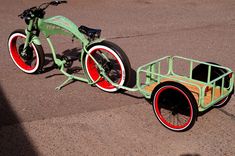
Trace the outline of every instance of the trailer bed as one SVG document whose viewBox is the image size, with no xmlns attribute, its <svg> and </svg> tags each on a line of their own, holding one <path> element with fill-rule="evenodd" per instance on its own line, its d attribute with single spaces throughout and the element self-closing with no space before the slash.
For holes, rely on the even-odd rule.
<svg viewBox="0 0 235 156">
<path fill-rule="evenodd" d="M 198 104 L 199 99 L 200 91 L 198 87 L 196 86 L 202 87 L 200 88 L 206 87 L 206 84 L 199 82 L 194 81 L 187 78 L 185 78 L 174 76 L 170 76 L 167 78 L 163 78 L 162 77 L 161 82 L 171 81 L 177 79 L 182 81 L 178 83 L 180 83 L 186 87 L 188 89 L 189 89 L 195 98 Z M 213 87 L 211 86 L 212 87 L 208 87 L 205 92 L 204 103 L 205 107 L 206 106 L 212 102 L 213 100 L 217 99 L 222 96 L 222 91 L 220 87 L 216 87 L 215 90 L 214 97 L 212 100 L 213 94 Z M 143 89 L 147 92 L 151 93 L 158 84 L 156 81 L 155 83 L 153 83 L 144 87 Z M 224 88 L 223 94 L 225 94 L 229 91 L 228 90 Z M 190 84 L 193 83 L 197 85 L 198 86 L 192 85 Z"/>
</svg>

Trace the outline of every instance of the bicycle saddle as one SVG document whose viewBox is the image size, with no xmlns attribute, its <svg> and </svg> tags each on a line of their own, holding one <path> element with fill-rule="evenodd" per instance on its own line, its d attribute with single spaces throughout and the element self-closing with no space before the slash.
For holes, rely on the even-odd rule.
<svg viewBox="0 0 235 156">
<path fill-rule="evenodd" d="M 97 38 L 99 38 L 101 34 L 101 29 L 95 29 L 87 27 L 83 25 L 81 25 L 78 29 L 80 32 L 86 35 L 90 38 L 92 39 Z"/>
</svg>

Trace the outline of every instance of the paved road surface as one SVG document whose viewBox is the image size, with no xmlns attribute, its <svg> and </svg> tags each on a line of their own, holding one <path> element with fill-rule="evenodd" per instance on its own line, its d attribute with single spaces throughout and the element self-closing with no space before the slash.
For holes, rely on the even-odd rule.
<svg viewBox="0 0 235 156">
<path fill-rule="evenodd" d="M 0 55 L 0 147 L 0 155 L 42 155 L 59 156 L 72 155 L 76 156 L 85 155 L 128 155 L 133 156 L 154 155 L 187 156 L 226 155 L 230 156 L 235 155 L 235 100 L 234 96 L 226 107 L 219 109 L 214 109 L 199 117 L 194 127 L 189 131 L 182 133 L 175 133 L 168 130 L 161 125 L 154 116 L 151 105 L 138 93 L 129 93 L 133 96 L 121 94 L 108 94 L 86 84 L 79 82 L 72 83 L 58 92 L 53 89 L 66 79 L 56 70 L 51 70 L 39 75 L 28 75 L 19 71 L 10 59 L 6 45 L 8 36 L 12 31 L 18 28 L 24 28 L 24 22 L 16 16 L 26 8 L 39 4 L 45 0 L 32 1 L 26 0 L 9 0 L 1 2 L 0 11 L 1 34 L 0 43 L 1 50 Z M 102 28 L 105 37 L 121 46 L 127 54 L 135 71 L 140 66 L 153 60 L 168 55 L 178 55 L 206 61 L 212 61 L 230 67 L 235 71 L 235 43 L 235 0 L 200 0 L 196 1 L 184 0 L 180 1 L 174 0 L 131 0 L 127 1 L 123 0 L 116 1 L 112 0 L 70 0 L 67 5 L 48 8 L 47 16 L 60 15 L 66 16 L 78 25 L 82 24 L 92 27 Z M 80 45 L 76 42 L 72 43 L 70 38 L 54 38 L 59 54 L 66 51 L 73 51 Z M 42 40 L 48 65 L 52 64 L 48 46 L 43 38 Z"/>
</svg>

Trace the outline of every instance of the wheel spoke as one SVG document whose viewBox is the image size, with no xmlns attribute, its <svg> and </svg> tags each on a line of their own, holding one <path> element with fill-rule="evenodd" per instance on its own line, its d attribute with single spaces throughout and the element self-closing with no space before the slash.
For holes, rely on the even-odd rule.
<svg viewBox="0 0 235 156">
<path fill-rule="evenodd" d="M 173 113 L 169 110 L 163 109 L 161 109 L 161 114 L 163 115 L 167 115 Z M 162 110 L 163 110 L 163 111 L 162 112 Z"/>
<path fill-rule="evenodd" d="M 167 116 L 166 121 L 171 121 L 169 120 L 167 119 L 173 119 L 170 117 L 174 116 L 171 114 Z"/>
<path fill-rule="evenodd" d="M 181 118 L 185 119 L 186 122 L 189 118 L 188 116 L 184 115 L 181 114 Z"/>
<path fill-rule="evenodd" d="M 177 115 L 177 120 L 181 126 L 182 125 L 185 123 L 182 123 L 180 119 L 180 115 L 178 113 Z"/>
</svg>

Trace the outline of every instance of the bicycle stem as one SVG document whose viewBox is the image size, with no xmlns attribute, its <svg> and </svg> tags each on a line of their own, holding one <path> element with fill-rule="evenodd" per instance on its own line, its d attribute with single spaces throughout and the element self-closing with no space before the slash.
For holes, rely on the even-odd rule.
<svg viewBox="0 0 235 156">
<path fill-rule="evenodd" d="M 25 29 L 26 34 L 26 38 L 23 50 L 23 53 L 21 54 L 25 54 L 26 52 L 26 50 L 29 45 L 31 34 L 32 29 L 33 25 L 33 20 L 30 20 L 29 24 L 26 30 Z"/>
</svg>

